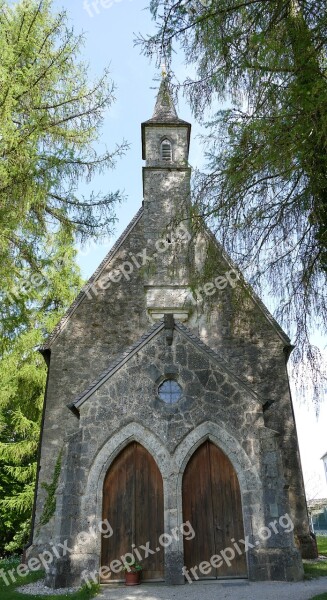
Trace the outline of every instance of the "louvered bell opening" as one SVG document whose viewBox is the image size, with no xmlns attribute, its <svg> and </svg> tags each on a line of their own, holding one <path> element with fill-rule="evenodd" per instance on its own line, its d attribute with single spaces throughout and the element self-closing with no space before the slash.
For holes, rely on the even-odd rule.
<svg viewBox="0 0 327 600">
<path fill-rule="evenodd" d="M 162 142 L 161 147 L 161 156 L 162 160 L 167 161 L 172 161 L 172 152 L 171 143 L 167 140 L 166 140 Z"/>
</svg>

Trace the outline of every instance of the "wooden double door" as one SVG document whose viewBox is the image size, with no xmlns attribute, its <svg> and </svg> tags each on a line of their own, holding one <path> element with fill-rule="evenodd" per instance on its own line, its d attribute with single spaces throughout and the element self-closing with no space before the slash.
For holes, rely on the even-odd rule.
<svg viewBox="0 0 327 600">
<path fill-rule="evenodd" d="M 140 553 L 143 570 L 142 575 L 143 580 L 164 580 L 164 549 L 160 544 L 160 536 L 165 532 L 164 523 L 163 481 L 155 460 L 141 444 L 133 441 L 114 460 L 105 478 L 103 492 L 103 520 L 108 520 L 113 530 L 113 535 L 102 539 L 101 566 L 109 566 L 128 552 Z M 224 453 L 210 441 L 206 441 L 197 449 L 188 462 L 184 473 L 182 486 L 183 522 L 189 521 L 195 532 L 194 539 L 184 539 L 184 564 L 188 569 L 198 566 L 226 548 L 233 547 L 231 539 L 237 542 L 244 537 L 240 489 L 236 473 L 231 463 Z M 246 559 L 244 553 L 240 556 L 235 550 L 235 557 L 229 566 L 224 562 L 217 568 L 211 567 L 206 574 L 196 571 L 198 578 L 247 577 Z M 102 578 L 101 582 L 123 580 L 123 573 L 112 572 L 110 576 Z"/>
</svg>

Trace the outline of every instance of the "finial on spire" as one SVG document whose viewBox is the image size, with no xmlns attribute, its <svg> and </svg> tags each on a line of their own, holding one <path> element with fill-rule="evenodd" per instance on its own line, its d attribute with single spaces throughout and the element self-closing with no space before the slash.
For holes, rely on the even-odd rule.
<svg viewBox="0 0 327 600">
<path fill-rule="evenodd" d="M 165 62 L 164 61 L 161 65 L 161 74 L 163 79 L 165 79 L 167 76 L 167 71 Z"/>
</svg>

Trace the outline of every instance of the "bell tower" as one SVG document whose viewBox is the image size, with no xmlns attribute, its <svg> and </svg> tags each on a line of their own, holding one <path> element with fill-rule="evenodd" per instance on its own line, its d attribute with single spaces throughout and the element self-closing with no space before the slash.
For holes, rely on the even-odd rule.
<svg viewBox="0 0 327 600">
<path fill-rule="evenodd" d="M 146 167 L 175 168 L 188 167 L 188 162 L 191 128 L 191 124 L 181 119 L 179 119 L 169 90 L 167 79 L 163 77 L 159 90 L 152 118 L 142 124 L 142 157 L 146 162 Z"/>
<path fill-rule="evenodd" d="M 142 124 L 142 158 L 147 162 L 143 168 L 144 226 L 145 241 L 148 255 L 154 257 L 145 276 L 145 284 L 148 313 L 151 320 L 161 319 L 164 314 L 170 313 L 180 320 L 187 321 L 188 311 L 185 305 L 189 291 L 190 242 L 191 236 L 189 226 L 190 194 L 190 183 L 191 169 L 188 163 L 191 125 L 178 117 L 171 95 L 167 78 L 163 77 L 159 90 L 152 118 Z"/>
</svg>

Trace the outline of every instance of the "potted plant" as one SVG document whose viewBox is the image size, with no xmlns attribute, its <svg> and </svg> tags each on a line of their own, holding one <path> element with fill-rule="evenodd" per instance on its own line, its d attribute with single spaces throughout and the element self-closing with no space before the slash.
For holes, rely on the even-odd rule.
<svg viewBox="0 0 327 600">
<path fill-rule="evenodd" d="M 123 567 L 123 571 L 125 572 L 125 584 L 126 586 L 130 586 L 139 585 L 140 583 L 140 579 L 142 568 L 142 567 L 134 558 L 134 561 L 126 566 Z"/>
</svg>

